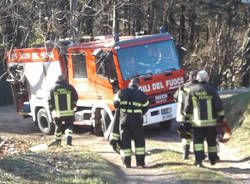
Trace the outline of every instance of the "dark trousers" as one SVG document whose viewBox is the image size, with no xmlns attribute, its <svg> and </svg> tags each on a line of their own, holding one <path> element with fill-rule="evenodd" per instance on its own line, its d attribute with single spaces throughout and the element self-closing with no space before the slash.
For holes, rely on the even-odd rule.
<svg viewBox="0 0 250 184">
<path fill-rule="evenodd" d="M 193 128 L 194 150 L 195 158 L 196 162 L 201 162 L 204 156 L 204 140 L 208 141 L 207 142 L 208 148 L 208 154 L 210 162 L 213 161 L 215 161 L 217 158 L 217 151 L 216 132 L 216 126 L 211 126 L 207 127 L 195 127 Z"/>
<path fill-rule="evenodd" d="M 70 116 L 69 117 L 65 117 L 55 118 L 55 136 L 56 140 L 61 140 L 62 136 L 62 129 L 63 125 L 62 123 L 64 120 L 65 124 L 65 133 L 68 132 L 70 133 L 67 133 L 66 138 L 68 137 L 72 137 L 73 127 L 74 117 Z"/>
<path fill-rule="evenodd" d="M 125 120 L 126 121 L 121 121 L 120 126 L 120 131 L 121 147 L 121 151 L 125 151 L 126 154 L 121 154 L 122 159 L 124 163 L 124 164 L 129 165 L 131 164 L 131 141 L 134 140 L 135 144 L 135 150 L 136 162 L 137 166 L 143 166 L 145 163 L 144 158 L 145 160 L 145 144 L 144 129 L 142 125 L 142 118 L 140 114 L 137 118 L 136 115 L 132 115 L 126 116 L 123 120 Z"/>
</svg>

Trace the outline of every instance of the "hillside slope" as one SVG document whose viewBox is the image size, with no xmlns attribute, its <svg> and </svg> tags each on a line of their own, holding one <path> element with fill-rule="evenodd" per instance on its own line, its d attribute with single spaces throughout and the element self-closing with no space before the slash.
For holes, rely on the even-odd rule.
<svg viewBox="0 0 250 184">
<path fill-rule="evenodd" d="M 247 93 L 242 93 L 225 99 L 223 100 L 225 108 L 226 113 L 226 117 L 229 122 L 231 127 L 233 131 L 233 135 L 231 140 L 230 140 L 228 144 L 233 147 L 234 147 L 237 152 L 242 154 L 242 156 L 248 156 L 250 153 L 250 146 L 249 142 L 250 136 L 250 92 L 245 92 Z"/>
</svg>

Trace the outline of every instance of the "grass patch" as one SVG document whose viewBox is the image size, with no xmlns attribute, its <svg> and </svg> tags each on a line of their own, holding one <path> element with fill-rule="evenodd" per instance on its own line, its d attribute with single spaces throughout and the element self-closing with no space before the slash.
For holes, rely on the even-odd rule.
<svg viewBox="0 0 250 184">
<path fill-rule="evenodd" d="M 201 184 L 220 183 L 227 184 L 234 183 L 236 182 L 231 182 L 230 179 L 221 174 L 218 173 L 208 168 L 198 168 L 194 166 L 193 165 L 194 160 L 190 160 L 184 161 L 182 159 L 182 153 L 176 152 L 171 150 L 167 150 L 162 154 L 163 158 L 164 166 L 169 174 L 168 174 L 173 180 L 178 181 L 175 183 L 190 184 Z"/>
<path fill-rule="evenodd" d="M 235 95 L 231 97 L 223 99 L 223 102 L 225 107 L 226 117 L 230 124 L 233 130 L 232 139 L 228 142 L 229 146 L 231 146 L 237 149 L 237 152 L 245 156 L 249 156 L 250 154 L 250 146 L 249 142 L 250 138 L 250 92 L 246 92 L 241 94 Z"/>
<path fill-rule="evenodd" d="M 60 148 L 55 150 L 51 150 L 46 153 L 29 153 L 21 155 L 11 156 L 6 157 L 0 161 L 0 177 L 1 183 L 21 183 L 25 184 L 30 183 L 48 183 L 63 184 L 70 183 L 93 184 L 102 184 L 106 183 L 115 184 L 120 182 L 114 171 L 114 168 L 106 161 L 93 152 L 90 152 L 83 149 L 75 148 Z"/>
</svg>

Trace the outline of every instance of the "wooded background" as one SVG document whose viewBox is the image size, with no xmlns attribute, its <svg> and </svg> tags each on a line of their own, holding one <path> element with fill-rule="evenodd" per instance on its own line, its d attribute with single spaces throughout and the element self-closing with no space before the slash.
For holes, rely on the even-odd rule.
<svg viewBox="0 0 250 184">
<path fill-rule="evenodd" d="M 181 43 L 187 50 L 184 56 L 184 66 L 187 71 L 194 69 L 206 69 L 209 73 L 211 82 L 219 87 L 236 87 L 249 86 L 250 82 L 250 4 L 245 4 L 238 0 L 12 0 L 11 0 L 0 0 L 0 45 L 2 50 L 25 47 L 30 47 L 44 43 L 49 40 L 58 40 L 62 38 L 66 38 L 79 39 L 84 36 L 91 36 L 108 35 L 116 33 L 120 35 L 133 35 L 137 32 L 144 31 L 145 34 L 152 34 L 159 33 L 160 26 L 165 25 L 168 32 L 172 34 L 177 42 Z"/>
</svg>

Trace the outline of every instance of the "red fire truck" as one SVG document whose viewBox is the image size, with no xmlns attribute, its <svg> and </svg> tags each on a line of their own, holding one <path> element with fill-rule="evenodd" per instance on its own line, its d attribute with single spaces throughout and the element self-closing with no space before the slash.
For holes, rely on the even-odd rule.
<svg viewBox="0 0 250 184">
<path fill-rule="evenodd" d="M 46 134 L 51 134 L 54 130 L 54 126 L 48 104 L 49 92 L 60 74 L 67 76 L 68 80 L 77 90 L 79 97 L 75 114 L 75 124 L 82 125 L 88 125 L 93 127 L 94 132 L 99 132 L 101 129 L 105 134 L 113 118 L 114 107 L 113 102 L 114 94 L 120 89 L 127 87 L 130 79 L 136 76 L 140 78 L 141 85 L 140 89 L 145 92 L 150 103 L 150 108 L 144 116 L 144 126 L 160 123 L 162 126 L 169 127 L 171 120 L 175 119 L 176 109 L 176 103 L 174 102 L 173 95 L 177 88 L 184 83 L 184 71 L 181 67 L 173 37 L 168 33 L 161 33 L 163 34 L 136 36 L 119 37 L 105 36 L 100 36 L 88 41 L 85 39 L 79 42 L 72 40 L 47 43 L 45 47 L 15 49 L 11 50 L 6 53 L 6 67 L 9 75 L 7 79 L 11 83 L 14 102 L 17 112 L 25 117 L 31 116 L 41 131 Z"/>
</svg>

